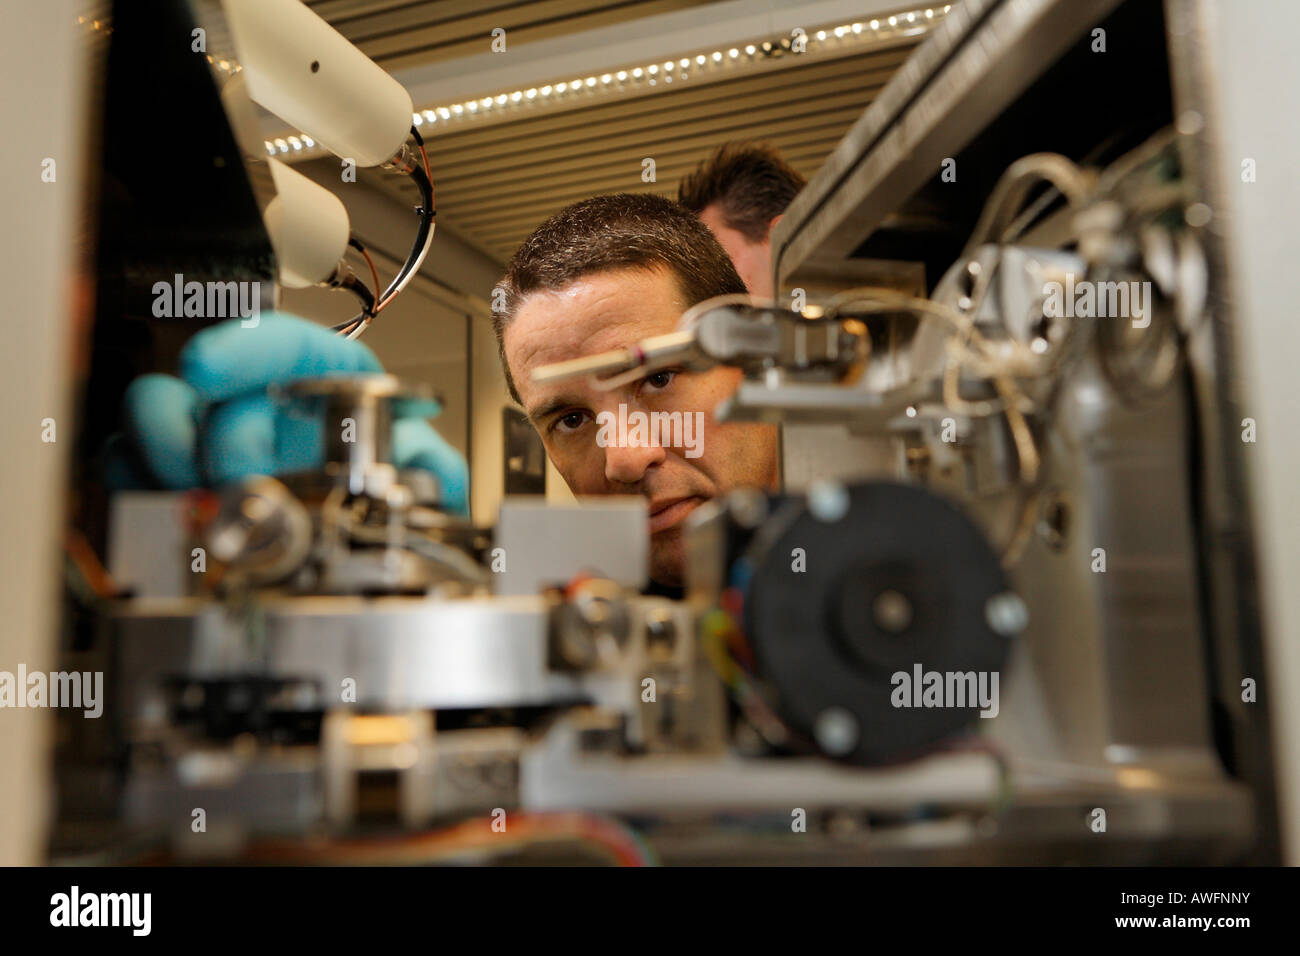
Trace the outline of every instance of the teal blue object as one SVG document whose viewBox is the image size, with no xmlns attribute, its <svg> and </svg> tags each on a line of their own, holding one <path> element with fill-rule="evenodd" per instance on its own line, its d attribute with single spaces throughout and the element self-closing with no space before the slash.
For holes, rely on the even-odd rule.
<svg viewBox="0 0 1300 956">
<path fill-rule="evenodd" d="M 262 315 L 257 325 L 246 328 L 238 318 L 199 332 L 184 346 L 179 361 L 180 378 L 157 374 L 141 376 L 129 385 L 124 402 L 125 435 L 143 463 L 164 488 L 177 489 L 226 483 L 253 474 L 278 474 L 316 467 L 323 461 L 323 445 L 318 422 L 292 404 L 268 396 L 267 387 L 320 376 L 383 372 L 383 367 L 368 347 L 301 318 L 275 313 Z M 439 480 L 446 508 L 467 514 L 468 480 L 466 461 L 424 420 L 440 410 L 435 402 L 396 402 L 392 449 L 396 466 L 427 469 Z M 110 480 L 118 487 L 129 472 L 114 449 L 108 454 Z"/>
</svg>

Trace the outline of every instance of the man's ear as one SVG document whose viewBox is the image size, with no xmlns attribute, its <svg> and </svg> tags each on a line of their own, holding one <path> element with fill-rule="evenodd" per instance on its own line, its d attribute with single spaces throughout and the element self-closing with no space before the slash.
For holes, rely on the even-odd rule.
<svg viewBox="0 0 1300 956">
<path fill-rule="evenodd" d="M 777 225 L 783 217 L 783 214 L 779 214 L 770 220 L 767 232 L 769 242 L 770 240 L 771 234 Z"/>
</svg>

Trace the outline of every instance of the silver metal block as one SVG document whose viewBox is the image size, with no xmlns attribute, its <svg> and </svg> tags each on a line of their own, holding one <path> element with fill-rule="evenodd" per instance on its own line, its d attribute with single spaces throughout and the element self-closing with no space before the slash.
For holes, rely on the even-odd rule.
<svg viewBox="0 0 1300 956">
<path fill-rule="evenodd" d="M 497 595 L 532 595 L 549 585 L 562 584 L 581 573 L 590 572 L 638 590 L 648 582 L 649 532 L 645 498 L 631 496 L 584 499 L 576 506 L 551 505 L 539 498 L 507 497 L 501 505 L 494 545 L 504 551 L 505 570 L 494 575 Z"/>
</svg>

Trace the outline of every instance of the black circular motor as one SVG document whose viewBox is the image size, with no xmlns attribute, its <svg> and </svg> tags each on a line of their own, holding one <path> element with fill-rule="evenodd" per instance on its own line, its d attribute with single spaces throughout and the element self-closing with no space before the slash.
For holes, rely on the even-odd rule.
<svg viewBox="0 0 1300 956">
<path fill-rule="evenodd" d="M 744 625 L 761 678 L 774 693 L 777 710 L 792 728 L 815 741 L 824 753 L 856 763 L 884 763 L 916 754 L 996 709 L 996 695 L 1011 636 L 1024 627 L 1025 605 L 1009 590 L 998 558 L 976 526 L 950 502 L 917 486 L 874 482 L 847 487 L 823 486 L 804 498 L 788 499 L 755 535 L 735 571 L 744 593 Z"/>
</svg>

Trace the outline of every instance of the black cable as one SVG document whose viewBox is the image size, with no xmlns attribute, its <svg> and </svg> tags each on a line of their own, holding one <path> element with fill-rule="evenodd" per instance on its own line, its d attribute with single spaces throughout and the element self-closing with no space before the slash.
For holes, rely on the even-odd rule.
<svg viewBox="0 0 1300 956">
<path fill-rule="evenodd" d="M 407 173 L 415 183 L 421 195 L 421 205 L 415 209 L 421 220 L 410 254 L 399 272 L 381 295 L 371 311 L 362 313 L 350 320 L 332 327 L 332 331 L 351 333 L 359 323 L 373 317 L 389 303 L 402 289 L 422 263 L 427 253 L 432 237 L 436 215 L 432 184 L 422 164 L 414 163 Z M 411 134 L 424 157 L 424 141 L 417 128 L 412 125 Z"/>
<path fill-rule="evenodd" d="M 373 315 L 375 300 L 371 289 L 360 279 L 354 275 L 348 275 L 338 286 L 356 295 L 362 302 L 363 310 L 358 317 L 338 326 L 332 327 L 336 331 L 354 324 L 359 320 Z"/>
<path fill-rule="evenodd" d="M 415 209 L 422 218 L 411 253 L 401 270 L 385 290 L 377 308 L 382 309 L 405 284 L 411 275 L 420 265 L 427 251 L 427 245 L 431 239 L 436 212 L 433 208 L 432 186 L 423 169 L 416 166 L 409 174 L 420 191 L 423 205 Z"/>
<path fill-rule="evenodd" d="M 359 322 L 375 314 L 378 291 L 378 277 L 365 246 L 353 235 L 347 244 L 362 254 L 370 266 L 374 283 L 373 291 L 354 275 L 349 275 L 338 283 L 339 287 L 345 288 L 362 300 L 363 311 L 351 319 L 330 328 L 334 332 L 349 330 Z"/>
</svg>

